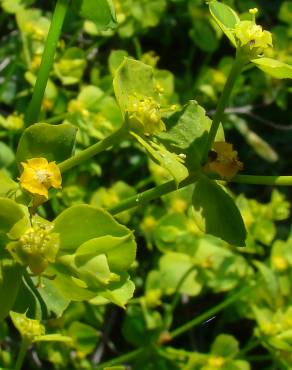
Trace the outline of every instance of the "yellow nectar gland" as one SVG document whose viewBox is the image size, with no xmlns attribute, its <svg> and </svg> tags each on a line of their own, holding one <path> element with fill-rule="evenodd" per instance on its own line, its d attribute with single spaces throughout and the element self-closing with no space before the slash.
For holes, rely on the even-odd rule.
<svg viewBox="0 0 292 370">
<path fill-rule="evenodd" d="M 61 188 L 61 184 L 62 180 L 60 171 L 58 167 L 55 162 L 48 162 L 46 158 L 34 158 L 21 163 L 23 167 L 23 171 L 19 179 L 21 187 L 31 193 L 35 195 L 42 196 L 48 199 L 48 191 L 51 187 L 56 188 Z"/>
</svg>

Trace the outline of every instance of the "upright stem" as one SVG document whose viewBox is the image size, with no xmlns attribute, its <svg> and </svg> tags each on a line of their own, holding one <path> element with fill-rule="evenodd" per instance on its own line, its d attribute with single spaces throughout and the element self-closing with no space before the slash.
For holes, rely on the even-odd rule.
<svg viewBox="0 0 292 370">
<path fill-rule="evenodd" d="M 196 326 L 200 324 L 225 308 L 230 305 L 237 300 L 242 296 L 252 289 L 252 285 L 244 288 L 238 292 L 225 299 L 225 300 L 216 306 L 211 308 L 211 309 L 198 316 L 192 320 L 181 326 L 170 333 L 171 338 L 174 338 L 182 334 Z"/>
<path fill-rule="evenodd" d="M 60 170 L 62 173 L 73 167 L 78 165 L 83 162 L 89 159 L 99 153 L 118 143 L 125 138 L 125 132 L 122 126 L 122 128 L 118 130 L 111 135 L 91 146 L 83 150 L 72 157 L 60 163 L 59 166 Z"/>
<path fill-rule="evenodd" d="M 54 11 L 43 54 L 35 85 L 34 88 L 32 98 L 25 115 L 25 124 L 28 126 L 38 121 L 39 116 L 42 102 L 44 95 L 50 71 L 52 67 L 56 50 L 60 35 L 64 20 L 68 7 L 70 0 L 57 0 L 56 6 Z"/>
<path fill-rule="evenodd" d="M 23 339 L 22 337 L 20 349 L 18 355 L 14 369 L 15 370 L 21 370 L 26 354 L 28 349 L 30 345 L 30 342 L 24 337 Z"/>
<path fill-rule="evenodd" d="M 147 349 L 146 347 L 142 347 L 140 348 L 135 350 L 124 355 L 122 355 L 109 361 L 103 363 L 94 368 L 94 370 L 102 370 L 108 367 L 110 367 L 116 365 L 120 365 L 131 361 L 135 358 L 139 356 L 144 353 Z"/>
<path fill-rule="evenodd" d="M 243 67 L 247 61 L 239 55 L 237 55 L 234 62 L 231 70 L 226 82 L 221 96 L 218 103 L 212 123 L 209 133 L 204 153 L 203 158 L 204 163 L 206 162 L 208 157 L 208 153 L 212 146 L 214 141 L 221 121 L 226 107 L 236 80 L 241 72 Z"/>
</svg>

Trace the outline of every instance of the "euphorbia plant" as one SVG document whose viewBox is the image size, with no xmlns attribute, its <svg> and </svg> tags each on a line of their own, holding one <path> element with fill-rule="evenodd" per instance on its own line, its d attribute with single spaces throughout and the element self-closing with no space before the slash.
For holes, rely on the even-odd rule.
<svg viewBox="0 0 292 370">
<path fill-rule="evenodd" d="M 113 215 L 160 197 L 179 188 L 194 184 L 193 199 L 194 220 L 202 231 L 220 238 L 234 246 L 245 246 L 246 232 L 242 217 L 233 199 L 219 181 L 233 181 L 260 184 L 292 185 L 291 177 L 268 177 L 236 175 L 243 166 L 231 143 L 225 143 L 223 128 L 220 124 L 233 87 L 240 73 L 251 63 L 277 78 L 292 78 L 292 66 L 262 56 L 272 45 L 272 35 L 255 23 L 256 9 L 250 9 L 251 20 L 241 20 L 231 8 L 214 0 L 209 2 L 211 14 L 236 49 L 234 62 L 220 98 L 212 121 L 206 114 L 204 109 L 195 101 L 191 101 L 180 107 L 163 102 L 161 88 L 156 80 L 153 67 L 132 58 L 124 58 L 114 73 L 113 88 L 124 122 L 119 129 L 104 139 L 72 155 L 75 143 L 76 127 L 68 123 L 53 126 L 47 123 L 37 123 L 62 24 L 68 7 L 68 1 L 59 0 L 56 6 L 31 101 L 25 116 L 26 127 L 19 141 L 16 156 L 19 173 L 18 183 L 4 176 L 0 189 L 1 253 L 0 296 L 2 304 L 0 308 L 0 319 L 6 318 L 10 311 L 23 310 L 23 303 L 19 305 L 18 294 L 26 285 L 31 286 L 24 306 L 31 317 L 35 315 L 32 302 L 35 298 L 41 302 L 44 309 L 43 315 L 61 314 L 71 301 L 89 301 L 95 304 L 111 302 L 124 307 L 133 294 L 134 286 L 128 272 L 134 263 L 136 248 L 133 232 L 115 220 Z M 166 170 L 172 180 L 125 200 L 108 210 L 84 204 L 70 207 L 62 212 L 53 220 L 47 220 L 41 216 L 41 205 L 50 200 L 54 190 L 60 188 L 64 174 L 72 168 L 85 162 L 95 155 L 120 144 L 124 139 L 138 144 L 154 162 Z M 98 8 L 90 0 L 82 0 L 80 8 L 81 14 L 94 22 L 100 28 L 116 23 L 111 1 L 99 1 Z M 71 104 L 71 109 L 87 114 L 82 105 Z M 12 319 L 16 322 L 17 314 L 11 313 Z M 42 338 L 41 330 L 38 336 Z"/>
</svg>

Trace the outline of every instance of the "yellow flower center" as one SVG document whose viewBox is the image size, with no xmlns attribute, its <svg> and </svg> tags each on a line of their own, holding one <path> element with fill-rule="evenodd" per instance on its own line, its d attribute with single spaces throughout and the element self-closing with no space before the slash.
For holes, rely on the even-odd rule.
<svg viewBox="0 0 292 370">
<path fill-rule="evenodd" d="M 46 158 L 33 158 L 25 162 L 21 163 L 23 167 L 23 171 L 20 177 L 20 183 L 23 188 L 34 195 L 40 196 L 48 199 L 48 191 L 51 187 L 56 188 L 61 188 L 61 184 L 62 180 L 60 171 L 58 167 L 55 162 L 48 162 Z"/>
<path fill-rule="evenodd" d="M 36 180 L 45 185 L 49 185 L 52 174 L 46 170 L 44 170 L 40 169 L 35 172 L 35 176 Z"/>
<path fill-rule="evenodd" d="M 163 131 L 165 131 L 165 126 L 161 118 L 160 105 L 151 97 L 146 97 L 139 99 L 135 97 L 132 97 L 132 102 L 129 107 L 129 120 L 132 128 L 136 131 L 137 129 L 141 131 L 146 135 L 153 135 Z"/>
</svg>

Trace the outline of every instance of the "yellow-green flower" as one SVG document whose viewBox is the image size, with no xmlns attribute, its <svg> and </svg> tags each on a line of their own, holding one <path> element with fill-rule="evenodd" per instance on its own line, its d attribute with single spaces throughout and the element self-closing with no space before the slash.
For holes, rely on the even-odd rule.
<svg viewBox="0 0 292 370">
<path fill-rule="evenodd" d="M 53 228 L 53 224 L 43 219 L 38 216 L 34 216 L 31 221 L 31 227 L 25 230 L 18 240 L 12 241 L 7 245 L 7 249 L 15 260 L 24 266 L 28 266 L 33 274 L 37 275 L 41 275 L 50 263 L 54 263 L 59 249 L 59 234 L 54 232 Z"/>
<path fill-rule="evenodd" d="M 272 47 L 272 34 L 268 31 L 262 29 L 262 27 L 256 24 L 255 21 L 242 21 L 235 25 L 234 34 L 239 48 L 244 48 L 246 53 L 252 58 L 256 57 L 264 53 L 266 49 Z"/>
<path fill-rule="evenodd" d="M 129 115 L 129 121 L 131 128 L 135 131 L 141 131 L 147 136 L 154 135 L 166 130 L 165 125 L 161 118 L 161 109 L 159 104 L 151 97 L 144 97 L 140 99 L 133 96 L 129 105 L 128 111 Z"/>
<path fill-rule="evenodd" d="M 33 158 L 21 163 L 23 167 L 23 171 L 21 175 L 19 180 L 22 188 L 35 195 L 41 196 L 48 199 L 48 191 L 51 187 L 56 188 L 61 188 L 61 184 L 62 180 L 61 175 L 59 168 L 54 161 L 49 163 L 46 158 Z"/>
<path fill-rule="evenodd" d="M 41 324 L 39 320 L 29 319 L 31 318 L 26 317 L 26 314 L 17 313 L 17 312 L 10 311 L 10 316 L 14 325 L 20 333 L 22 337 L 24 337 L 28 339 L 30 343 L 34 343 L 37 339 L 45 334 L 45 327 Z"/>
</svg>

